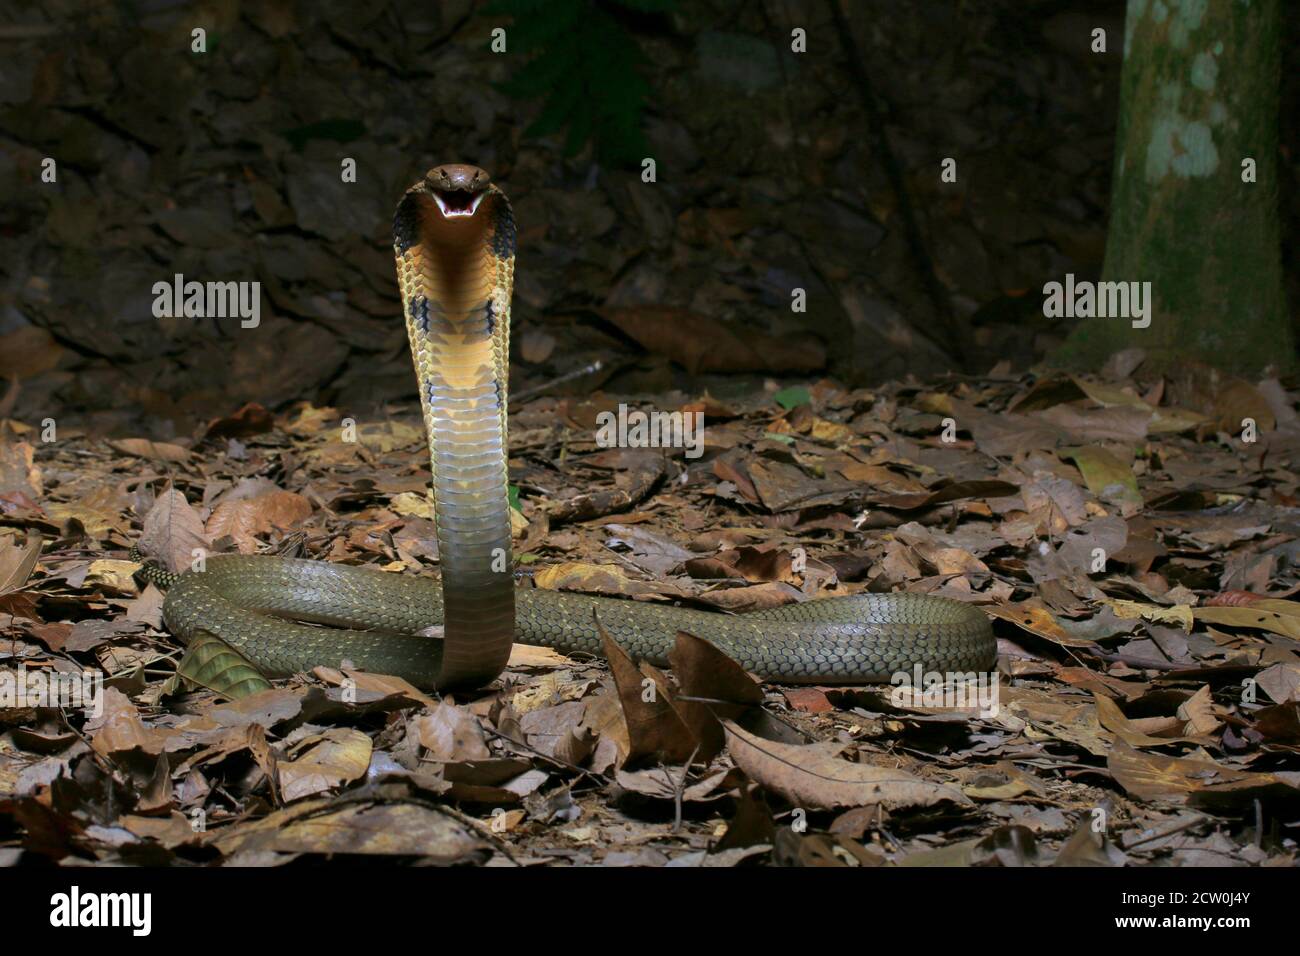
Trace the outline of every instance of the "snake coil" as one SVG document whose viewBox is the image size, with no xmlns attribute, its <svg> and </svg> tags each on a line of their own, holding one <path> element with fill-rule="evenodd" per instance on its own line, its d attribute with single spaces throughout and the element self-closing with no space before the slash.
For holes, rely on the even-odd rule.
<svg viewBox="0 0 1300 956">
<path fill-rule="evenodd" d="M 633 655 L 663 666 L 679 629 L 708 640 L 761 678 L 790 683 L 859 683 L 888 680 L 898 671 L 970 672 L 988 670 L 996 658 L 996 643 L 985 615 L 970 606 L 937 597 L 900 593 L 822 599 L 734 617 L 668 606 L 513 587 L 507 481 L 507 380 L 516 227 L 508 199 L 483 170 L 456 164 L 436 167 L 405 192 L 394 217 L 393 244 L 403 309 L 430 449 L 433 501 L 442 583 L 315 561 L 231 555 L 209 557 L 204 572 L 173 576 L 154 572 L 152 579 L 169 586 L 163 612 L 167 627 L 185 643 L 198 632 L 214 633 L 271 676 L 284 676 L 320 665 L 352 664 L 363 669 L 400 676 L 420 686 L 442 689 L 486 684 L 501 674 L 514 642 L 550 646 L 563 652 L 600 654 L 603 646 L 592 616 L 593 607 L 611 636 Z"/>
</svg>

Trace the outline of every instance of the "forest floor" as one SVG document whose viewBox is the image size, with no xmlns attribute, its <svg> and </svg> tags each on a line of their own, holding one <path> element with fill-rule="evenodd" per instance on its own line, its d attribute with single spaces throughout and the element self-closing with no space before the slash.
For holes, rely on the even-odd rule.
<svg viewBox="0 0 1300 956">
<path fill-rule="evenodd" d="M 604 394 L 534 398 L 511 405 L 511 484 L 519 493 L 514 556 L 524 585 L 740 612 L 824 596 L 905 589 L 970 601 L 991 617 L 999 640 L 997 707 L 947 708 L 893 694 L 894 687 L 757 686 L 719 661 L 687 653 L 673 675 L 519 646 L 504 676 L 484 692 L 437 699 L 391 677 L 325 668 L 290 679 L 226 689 L 162 628 L 162 593 L 138 583 L 127 550 L 138 540 L 172 568 L 188 566 L 192 550 L 289 553 L 409 575 L 431 575 L 438 550 L 424 492 L 429 476 L 417 409 L 351 425 L 332 409 L 300 404 L 279 415 L 249 405 L 175 443 L 60 434 L 56 443 L 10 419 L 0 441 L 0 683 L 103 669 L 102 713 L 8 702 L 0 711 L 0 860 L 279 865 L 299 858 L 378 855 L 391 860 L 539 865 L 1294 865 L 1300 817 L 1300 626 L 1295 396 L 1274 380 L 1247 384 L 1192 366 L 1171 378 L 1132 381 L 1134 357 L 1119 356 L 1102 378 L 998 374 L 848 390 L 831 381 L 770 383 L 748 395 L 660 394 L 634 408 L 704 412 L 703 457 L 685 458 L 682 449 L 596 447 L 595 417 L 621 400 Z M 750 702 L 700 709 L 682 696 Z"/>
</svg>

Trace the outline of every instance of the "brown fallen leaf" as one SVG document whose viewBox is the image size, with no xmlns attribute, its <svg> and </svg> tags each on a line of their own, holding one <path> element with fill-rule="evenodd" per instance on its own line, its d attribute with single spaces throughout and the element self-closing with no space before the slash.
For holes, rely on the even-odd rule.
<svg viewBox="0 0 1300 956">
<path fill-rule="evenodd" d="M 1256 684 L 1276 703 L 1281 704 L 1300 701 L 1300 664 L 1285 662 L 1267 668 L 1256 675 Z"/>
<path fill-rule="evenodd" d="M 1031 830 L 1023 826 L 1001 826 L 986 836 L 962 841 L 935 849 L 913 852 L 898 863 L 901 867 L 965 867 L 994 865 L 1020 867 L 1035 865 L 1039 859 L 1037 839 Z"/>
<path fill-rule="evenodd" d="M 945 801 L 961 806 L 971 805 L 972 801 L 953 786 L 929 782 L 902 771 L 849 762 L 838 757 L 841 745 L 816 744 L 803 746 L 779 743 L 754 736 L 731 721 L 724 721 L 728 750 L 736 764 L 752 779 L 794 806 L 812 810 L 825 810 L 877 804 L 893 809 L 904 807 L 931 806 Z"/>
<path fill-rule="evenodd" d="M 256 535 L 289 528 L 311 516 L 312 504 L 302 495 L 280 489 L 275 490 L 252 497 L 225 501 L 214 510 L 205 527 L 206 534 L 213 541 L 227 534 L 235 541 L 241 553 L 254 553 L 258 548 Z"/>
<path fill-rule="evenodd" d="M 617 596 L 629 596 L 665 593 L 662 585 L 630 578 L 617 565 L 600 565 L 578 562 L 564 562 L 537 569 L 534 573 L 533 578 L 538 587 L 550 590 L 569 590 Z M 677 589 L 670 587 L 668 593 L 675 593 Z"/>
<path fill-rule="evenodd" d="M 879 850 L 867 847 L 841 834 L 797 833 L 787 826 L 775 831 L 773 839 L 773 862 L 775 866 L 810 867 L 831 867 L 882 866 L 888 861 Z"/>
<path fill-rule="evenodd" d="M 1154 622 L 1178 626 L 1188 633 L 1192 631 L 1195 610 L 1186 605 L 1178 605 L 1171 607 L 1103 597 L 1102 602 L 1111 608 L 1117 617 L 1123 620 L 1131 620 L 1142 619 Z M 1245 609 L 1226 608 L 1217 610 L 1235 611 Z"/>
<path fill-rule="evenodd" d="M 137 438 L 127 438 L 108 441 L 109 446 L 125 454 L 145 459 L 175 463 L 187 462 L 193 453 L 185 447 L 169 443 Z"/>
<path fill-rule="evenodd" d="M 177 810 L 173 809 L 163 816 L 146 816 L 138 814 L 125 814 L 118 821 L 119 825 L 143 840 L 151 840 L 169 849 L 201 843 L 202 835 L 194 829 L 194 820 Z"/>
<path fill-rule="evenodd" d="M 836 708 L 829 700 L 825 689 L 818 687 L 791 687 L 781 688 L 782 693 L 791 709 L 803 713 L 813 714 L 833 712 Z"/>
<path fill-rule="evenodd" d="M 748 473 L 763 505 L 772 513 L 824 506 L 841 506 L 862 490 L 853 482 L 835 477 L 817 478 L 806 473 L 797 465 L 781 461 L 755 457 L 748 462 Z"/>
<path fill-rule="evenodd" d="M 1246 606 L 1234 607 L 1198 607 L 1190 610 L 1191 617 L 1202 623 L 1260 629 L 1285 636 L 1293 640 L 1300 640 L 1300 617 L 1295 614 L 1293 609 L 1300 609 L 1300 605 L 1296 605 L 1292 602 L 1275 602 L 1288 605 L 1286 614 L 1270 608 L 1272 601 L 1255 601 Z"/>
<path fill-rule="evenodd" d="M 143 520 L 143 530 L 137 544 L 142 552 L 157 559 L 167 571 L 180 572 L 190 570 L 196 558 L 195 551 L 205 555 L 211 548 L 211 540 L 204 531 L 202 519 L 183 494 L 173 488 L 168 488 L 155 501 Z"/>
<path fill-rule="evenodd" d="M 354 692 L 356 696 L 355 703 L 372 703 L 390 698 L 403 700 L 432 709 L 439 707 L 439 702 L 424 693 L 403 678 L 349 669 L 340 671 L 329 667 L 319 666 L 312 670 L 313 675 L 329 684 Z"/>
<path fill-rule="evenodd" d="M 698 750 L 700 744 L 675 706 L 668 683 L 661 673 L 643 662 L 639 667 L 605 629 L 593 611 L 621 703 L 628 733 L 629 745 L 626 762 L 631 763 L 643 757 L 653 757 L 672 763 L 682 763 Z"/>
<path fill-rule="evenodd" d="M 1300 704 L 1293 702 L 1264 708 L 1255 715 L 1256 719 L 1255 728 L 1262 735 L 1272 741 L 1293 744 L 1300 743 Z"/>
<path fill-rule="evenodd" d="M 1258 601 L 1268 599 L 1266 595 L 1240 590 L 1228 590 L 1219 593 L 1203 601 L 1202 606 L 1207 607 L 1216 607 L 1221 606 L 1238 607 L 1252 604 Z"/>
<path fill-rule="evenodd" d="M 781 582 L 769 582 L 745 587 L 723 588 L 707 592 L 697 598 L 701 602 L 723 610 L 738 612 L 760 611 L 779 607 L 803 600 L 803 594 L 792 585 Z"/>
<path fill-rule="evenodd" d="M 1057 867 L 1072 866 L 1103 866 L 1108 867 L 1123 866 L 1127 861 L 1126 855 L 1112 843 L 1105 831 L 1098 832 L 1093 829 L 1091 816 L 1086 816 L 1080 823 L 1071 837 L 1061 849 L 1052 865 Z"/>
<path fill-rule="evenodd" d="M 41 470 L 34 460 L 34 446 L 24 441 L 13 442 L 0 440 L 0 493 L 20 494 L 31 499 L 39 499 L 43 493 L 43 480 Z"/>
<path fill-rule="evenodd" d="M 235 727 L 254 725 L 271 728 L 284 721 L 296 717 L 301 711 L 305 691 L 281 687 L 267 690 L 238 699 L 214 704 L 203 709 L 203 713 L 222 726 Z"/>
<path fill-rule="evenodd" d="M 1029 632 L 1059 645 L 1088 647 L 1093 646 L 1094 642 L 1072 636 L 1066 632 L 1047 609 L 1033 602 L 1024 602 L 1019 604 L 995 605 L 987 606 L 983 609 L 990 615 L 1010 622 Z"/>
<path fill-rule="evenodd" d="M 483 862 L 490 849 L 484 840 L 447 812 L 420 803 L 402 802 L 366 803 L 307 800 L 275 812 L 259 820 L 242 823 L 213 832 L 206 841 L 228 857 L 240 852 L 276 852 L 288 854 L 342 854 L 419 857 L 437 864 Z"/>
<path fill-rule="evenodd" d="M 431 712 L 422 713 L 412 719 L 409 726 L 430 759 L 446 762 L 483 760 L 492 757 L 485 734 L 477 718 L 466 709 L 447 703 L 442 703 Z"/>
<path fill-rule="evenodd" d="M 1131 747 L 1121 739 L 1117 739 L 1107 758 L 1107 767 L 1116 781 L 1130 794 L 1136 798 L 1150 800 L 1157 799 L 1183 801 L 1198 791 L 1214 783 L 1245 781 L 1267 775 L 1230 768 L 1216 763 L 1207 757 L 1174 757 L 1140 751 Z"/>
<path fill-rule="evenodd" d="M 738 848 L 772 844 L 777 829 L 772 812 L 765 799 L 761 788 L 747 781 L 740 788 L 740 795 L 733 818 L 728 822 L 726 832 L 713 848 L 715 852 Z"/>
<path fill-rule="evenodd" d="M 1161 746 L 1177 743 L 1185 738 L 1179 737 L 1159 737 L 1146 734 L 1136 727 L 1123 713 L 1114 701 L 1094 692 L 1093 696 L 1097 709 L 1098 719 L 1102 727 L 1116 735 L 1131 747 Z"/>
<path fill-rule="evenodd" d="M 331 728 L 318 735 L 313 735 L 295 743 L 290 752 L 290 761 L 278 761 L 276 769 L 281 797 L 286 803 L 305 798 L 362 779 L 367 772 L 373 747 L 369 736 L 352 728 Z"/>
<path fill-rule="evenodd" d="M 724 458 L 720 457 L 713 460 L 711 467 L 712 473 L 721 480 L 732 483 L 743 497 L 752 504 L 757 504 L 759 500 L 758 492 L 749 476 L 742 471 L 739 463 L 733 463 Z"/>
<path fill-rule="evenodd" d="M 971 480 L 973 481 L 940 482 L 924 493 L 880 495 L 869 496 L 868 500 L 880 506 L 896 510 L 912 511 L 966 498 L 999 498 L 1017 494 L 1019 486 L 1001 480 Z"/>
<path fill-rule="evenodd" d="M 65 528 L 70 528 L 73 522 L 80 525 L 89 534 L 97 537 L 113 531 L 126 536 L 129 529 L 129 520 L 124 515 L 125 497 L 118 489 L 105 484 L 76 501 L 53 503 L 46 507 L 47 514 Z"/>
<path fill-rule="evenodd" d="M 106 756 L 138 750 L 155 757 L 164 751 L 168 738 L 174 736 L 173 730 L 146 725 L 139 711 L 125 694 L 113 687 L 106 687 L 102 694 L 102 714 L 87 721 L 85 730 L 95 751 Z"/>
<path fill-rule="evenodd" d="M 29 532 L 25 544 L 20 548 L 11 537 L 0 540 L 0 595 L 19 590 L 26 584 L 35 568 L 41 552 L 43 540 L 39 533 Z"/>
<path fill-rule="evenodd" d="M 685 787 L 681 787 L 683 768 L 661 766 L 632 771 L 621 769 L 615 774 L 615 782 L 624 790 L 661 800 L 674 800 L 680 788 L 683 802 L 712 802 L 723 798 L 744 778 L 735 768 L 711 773 Z"/>
<path fill-rule="evenodd" d="M 1031 773 L 1022 770 L 1009 761 L 1000 761 L 997 765 L 987 768 L 980 768 L 962 785 L 963 792 L 972 799 L 993 801 L 1014 799 L 1025 794 L 1045 795 L 1048 789 L 1045 783 Z"/>
<path fill-rule="evenodd" d="M 741 666 L 709 642 L 679 630 L 668 658 L 679 686 L 674 708 L 700 744 L 698 759 L 708 762 L 723 749 L 726 741 L 719 721 L 725 719 L 738 720 L 750 707 L 760 707 L 765 700 L 761 685 L 748 675 Z"/>
<path fill-rule="evenodd" d="M 99 559 L 91 562 L 87 569 L 82 584 L 88 587 L 95 587 L 109 593 L 131 595 L 138 593 L 138 589 L 133 578 L 134 573 L 139 567 L 134 561 L 115 559 Z"/>
<path fill-rule="evenodd" d="M 1025 734 L 1031 740 L 1053 739 L 1067 742 L 1095 756 L 1104 757 L 1110 750 L 1113 736 L 1100 725 L 1097 708 L 1091 701 L 1024 686 L 1004 687 L 1001 692 L 1003 712 L 1026 721 Z"/>
<path fill-rule="evenodd" d="M 1114 502 L 1127 508 L 1124 514 L 1131 514 L 1143 505 L 1143 501 L 1132 466 L 1103 447 L 1096 445 L 1088 445 L 1060 452 L 1062 458 L 1073 460 L 1090 491 L 1101 500 Z"/>
<path fill-rule="evenodd" d="M 265 407 L 255 402 L 248 402 L 228 417 L 210 420 L 206 428 L 203 438 L 210 439 L 231 437 L 242 438 L 271 431 L 274 426 L 273 416 Z"/>
</svg>

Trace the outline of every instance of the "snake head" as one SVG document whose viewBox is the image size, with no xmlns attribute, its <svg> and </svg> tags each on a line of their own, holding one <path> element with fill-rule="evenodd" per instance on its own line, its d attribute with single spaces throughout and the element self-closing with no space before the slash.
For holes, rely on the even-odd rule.
<svg viewBox="0 0 1300 956">
<path fill-rule="evenodd" d="M 425 175 L 425 185 L 444 218 L 472 217 L 489 191 L 491 184 L 491 179 L 488 173 L 480 168 L 465 164 L 445 164 L 429 170 Z"/>
</svg>

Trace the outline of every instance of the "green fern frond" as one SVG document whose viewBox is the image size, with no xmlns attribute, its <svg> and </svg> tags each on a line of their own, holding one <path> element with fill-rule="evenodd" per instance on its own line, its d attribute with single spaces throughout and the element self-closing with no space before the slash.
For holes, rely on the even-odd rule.
<svg viewBox="0 0 1300 956">
<path fill-rule="evenodd" d="M 563 149 L 568 156 L 579 152 L 587 142 L 594 142 L 599 159 L 614 165 L 638 162 L 648 151 L 641 123 L 650 86 L 638 70 L 646 63 L 639 47 L 608 8 L 615 6 L 641 13 L 666 13 L 674 9 L 675 0 L 498 0 L 483 10 L 485 15 L 513 18 L 507 33 L 508 50 L 531 58 L 498 88 L 514 98 L 527 99 L 546 96 L 540 114 L 525 132 L 530 136 L 546 136 L 567 129 Z"/>
</svg>

